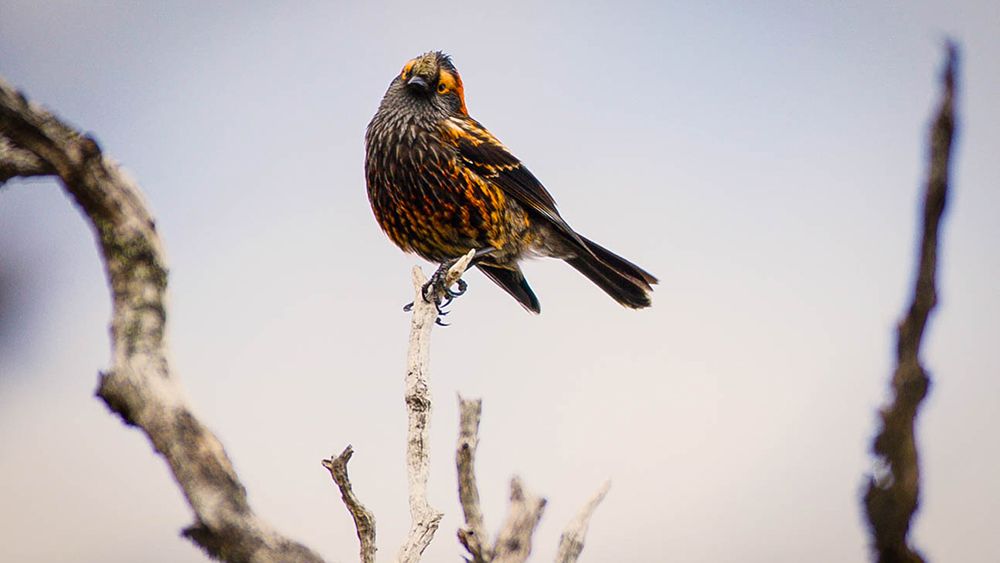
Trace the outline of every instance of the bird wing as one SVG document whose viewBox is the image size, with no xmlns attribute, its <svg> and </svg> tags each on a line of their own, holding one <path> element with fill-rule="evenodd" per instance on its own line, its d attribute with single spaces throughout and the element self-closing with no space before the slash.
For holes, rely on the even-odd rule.
<svg viewBox="0 0 1000 563">
<path fill-rule="evenodd" d="M 486 180 L 498 186 L 508 195 L 530 210 L 542 215 L 573 240 L 580 242 L 578 236 L 559 214 L 554 199 L 537 178 L 494 136 L 481 124 L 471 117 L 447 119 L 446 130 L 467 167 Z"/>
</svg>

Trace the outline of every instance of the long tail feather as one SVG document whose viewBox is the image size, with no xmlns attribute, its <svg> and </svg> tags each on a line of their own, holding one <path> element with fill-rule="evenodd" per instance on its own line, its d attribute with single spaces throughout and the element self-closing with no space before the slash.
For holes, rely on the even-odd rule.
<svg viewBox="0 0 1000 563">
<path fill-rule="evenodd" d="M 591 241 L 581 236 L 580 238 L 586 246 L 588 252 L 580 252 L 575 256 L 566 260 L 572 266 L 597 285 L 616 301 L 624 306 L 637 309 L 651 306 L 650 293 L 652 289 L 651 285 L 658 283 L 657 278 L 636 265 Z"/>
</svg>

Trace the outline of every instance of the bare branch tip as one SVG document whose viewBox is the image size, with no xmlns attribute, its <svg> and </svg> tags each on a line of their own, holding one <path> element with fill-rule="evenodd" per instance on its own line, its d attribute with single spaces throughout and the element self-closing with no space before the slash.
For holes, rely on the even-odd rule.
<svg viewBox="0 0 1000 563">
<path fill-rule="evenodd" d="M 352 445 L 348 444 L 341 454 L 336 456 L 332 455 L 329 459 L 324 459 L 320 462 L 323 466 L 332 472 L 336 469 L 346 469 L 347 464 L 353 455 L 354 451 Z"/>
<path fill-rule="evenodd" d="M 457 282 L 467 270 L 477 250 L 473 249 L 467 253 L 456 261 L 449 269 L 446 275 L 446 281 L 448 286 L 449 286 Z"/>
</svg>

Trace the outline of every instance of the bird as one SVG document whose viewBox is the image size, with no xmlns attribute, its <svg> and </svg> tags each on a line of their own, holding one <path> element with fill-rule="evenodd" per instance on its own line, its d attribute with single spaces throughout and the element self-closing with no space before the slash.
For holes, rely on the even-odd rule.
<svg viewBox="0 0 1000 563">
<path fill-rule="evenodd" d="M 377 223 L 393 243 L 404 251 L 442 265 L 432 281 L 458 259 L 475 249 L 472 264 L 531 313 L 541 313 L 540 303 L 519 266 L 525 258 L 548 257 L 564 260 L 625 308 L 639 309 L 651 306 L 651 286 L 659 281 L 647 271 L 576 232 L 559 213 L 552 195 L 516 156 L 483 125 L 470 116 L 466 105 L 463 81 L 449 55 L 432 50 L 406 62 L 401 71 L 393 77 L 365 133 L 365 175 L 369 200 Z M 464 292 L 465 284 L 459 283 L 459 293 L 443 288 L 448 298 Z"/>
</svg>

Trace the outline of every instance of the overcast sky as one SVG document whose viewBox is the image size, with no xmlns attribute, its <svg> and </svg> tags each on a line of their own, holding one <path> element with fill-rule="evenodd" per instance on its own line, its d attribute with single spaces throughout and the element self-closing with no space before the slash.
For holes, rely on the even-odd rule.
<svg viewBox="0 0 1000 563">
<path fill-rule="evenodd" d="M 1000 549 L 1000 439 L 1000 252 L 1000 12 L 994 2 L 552 2 L 299 3 L 295 9 L 262 2 L 227 8 L 200 2 L 82 2 L 7 0 L 0 7 L 0 75 L 97 139 L 141 183 L 165 241 L 171 269 L 169 333 L 177 373 L 199 415 L 222 439 L 261 516 L 332 561 L 356 561 L 357 542 L 351 521 L 320 459 L 352 443 L 354 489 L 377 517 L 381 559 L 393 557 L 407 529 L 403 384 L 412 257 L 401 254 L 380 232 L 369 210 L 363 178 L 363 132 L 390 80 L 409 58 L 434 48 L 450 53 L 463 76 L 469 110 L 519 155 L 553 193 L 563 214 L 578 230 L 660 277 L 651 310 L 624 311 L 584 278 L 558 261 L 536 261 L 524 267 L 544 311 L 535 318 L 477 272 L 432 345 L 431 503 L 446 514 L 426 560 L 457 561 L 459 517 L 452 453 L 457 431 L 456 392 L 484 398 L 479 474 L 488 527 L 500 526 L 512 473 L 550 500 L 536 540 L 536 561 L 551 559 L 562 527 L 606 478 L 614 484 L 592 523 L 583 561 L 843 562 L 867 560 L 867 537 L 858 499 L 871 461 L 867 452 L 892 365 L 893 329 L 909 292 L 927 126 L 936 101 L 946 35 L 963 46 L 960 132 L 940 267 L 941 300 L 922 356 L 935 381 L 918 425 L 925 484 L 913 540 L 932 561 L 993 562 Z M 199 562 L 206 558 L 177 533 L 192 517 L 167 470 L 140 432 L 123 427 L 94 396 L 98 370 L 108 367 L 108 293 L 91 231 L 57 183 L 12 181 L 0 196 L 0 561 Z"/>
</svg>

